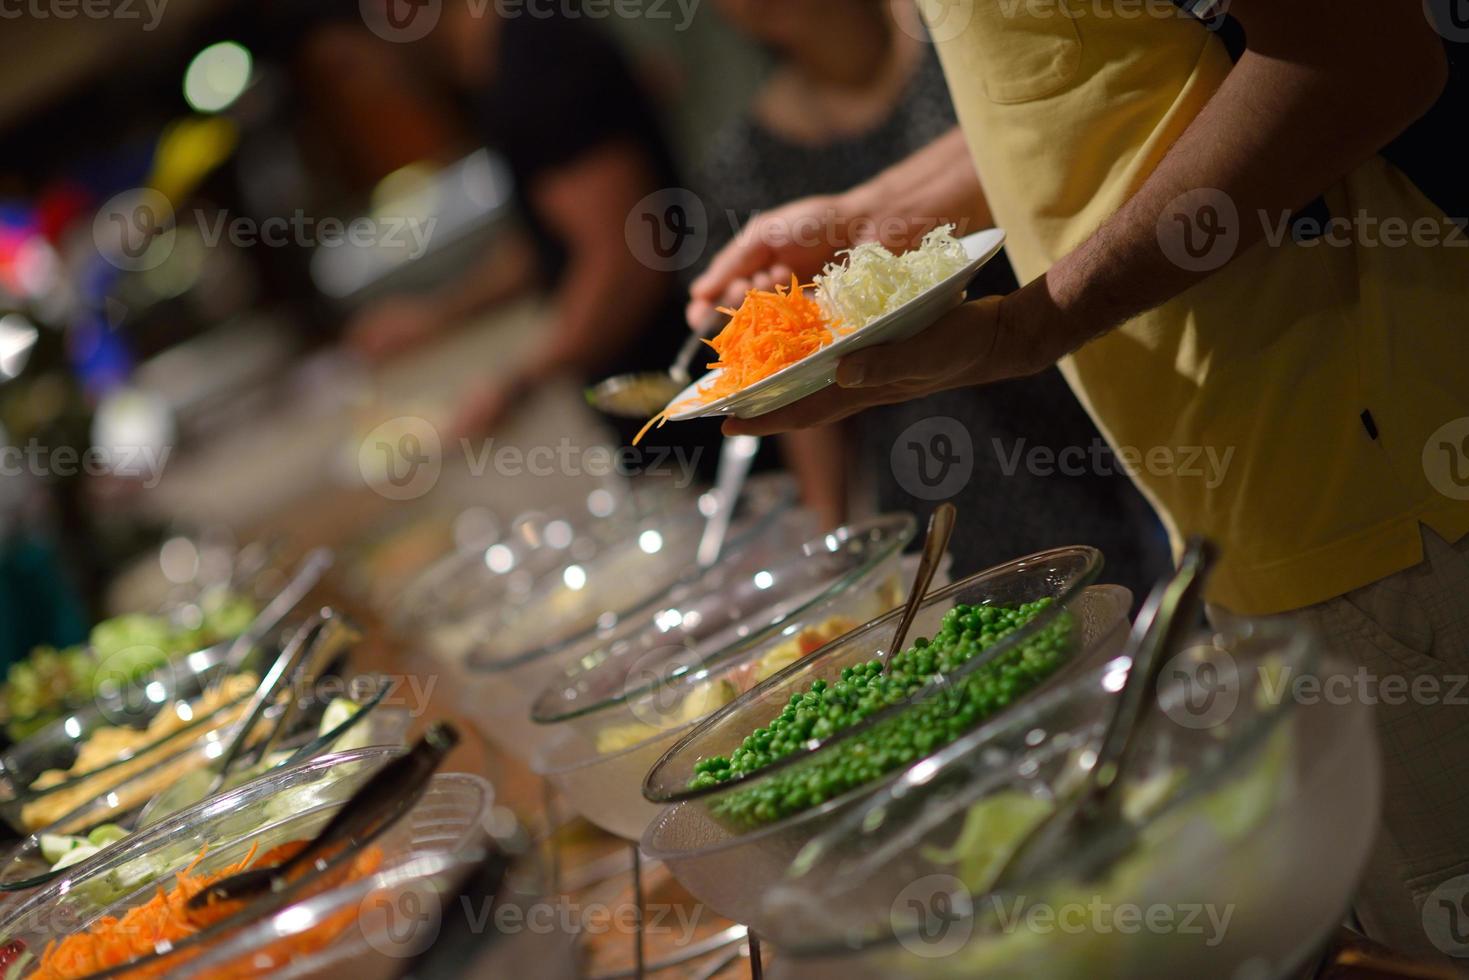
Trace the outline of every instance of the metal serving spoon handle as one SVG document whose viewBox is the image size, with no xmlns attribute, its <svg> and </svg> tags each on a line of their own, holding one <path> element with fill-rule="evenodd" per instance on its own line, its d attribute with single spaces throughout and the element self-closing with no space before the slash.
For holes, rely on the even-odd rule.
<svg viewBox="0 0 1469 980">
<path fill-rule="evenodd" d="M 939 504 L 931 515 L 918 567 L 898 624 L 891 642 L 889 655 L 884 665 L 884 670 L 903 649 L 903 645 L 944 553 L 947 549 L 957 520 L 957 511 L 952 503 L 946 501 Z"/>
</svg>

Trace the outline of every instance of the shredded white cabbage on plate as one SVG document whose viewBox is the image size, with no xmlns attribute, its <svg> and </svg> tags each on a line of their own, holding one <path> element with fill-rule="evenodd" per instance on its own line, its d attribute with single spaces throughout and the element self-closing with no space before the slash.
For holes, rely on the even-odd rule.
<svg viewBox="0 0 1469 980">
<path fill-rule="evenodd" d="M 960 242 L 953 237 L 954 225 L 943 225 L 926 234 L 917 248 L 896 256 L 878 243 L 864 243 L 838 254 L 845 257 L 841 263 L 828 264 L 815 279 L 815 299 L 830 322 L 839 323 L 844 331 L 858 329 L 896 309 L 965 267 L 970 261 Z"/>
</svg>

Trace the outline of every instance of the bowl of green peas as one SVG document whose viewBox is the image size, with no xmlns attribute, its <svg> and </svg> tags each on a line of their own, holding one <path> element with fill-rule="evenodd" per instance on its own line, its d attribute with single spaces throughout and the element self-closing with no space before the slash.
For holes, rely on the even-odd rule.
<svg viewBox="0 0 1469 980">
<path fill-rule="evenodd" d="M 1028 834 L 1072 800 L 1092 765 L 1131 665 L 1125 656 L 1076 676 L 1009 714 L 1004 730 L 967 735 L 870 797 L 808 843 L 786 874 L 763 890 L 760 937 L 780 950 L 778 975 L 805 980 L 960 980 L 973 977 L 1043 977 L 1049 980 L 1089 980 L 1096 977 L 1305 976 L 1351 901 L 1374 837 L 1381 792 L 1373 711 L 1363 698 L 1316 697 L 1309 692 L 1343 690 L 1352 668 L 1299 625 L 1238 619 L 1193 633 L 1174 650 L 1155 688 L 1156 708 L 1142 718 L 1135 756 L 1118 785 L 1122 811 L 1035 865 L 1023 880 L 1001 881 L 1008 860 Z"/>
<path fill-rule="evenodd" d="M 1081 546 L 1049 550 L 983 571 L 930 594 L 921 604 L 905 650 L 890 650 L 900 611 L 891 612 L 843 636 L 754 687 L 698 724 L 664 754 L 644 778 L 644 798 L 666 806 L 645 832 L 640 847 L 649 858 L 663 861 L 687 889 L 721 914 L 748 924 L 757 913 L 761 883 L 775 880 L 809 837 L 905 770 L 971 732 L 1001 724 L 1007 710 L 1076 672 L 1118 653 L 1125 638 L 1132 595 L 1123 587 L 1093 585 L 1101 570 L 1101 554 Z"/>
</svg>

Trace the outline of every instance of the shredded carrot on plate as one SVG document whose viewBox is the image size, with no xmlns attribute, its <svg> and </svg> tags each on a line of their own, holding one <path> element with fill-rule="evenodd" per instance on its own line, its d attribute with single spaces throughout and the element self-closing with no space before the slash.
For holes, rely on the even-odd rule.
<svg viewBox="0 0 1469 980">
<path fill-rule="evenodd" d="M 816 302 L 793 277 L 789 286 L 777 286 L 774 291 L 750 290 L 738 310 L 719 309 L 732 317 L 716 337 L 706 342 L 719 357 L 707 366 L 721 372 L 699 391 L 705 404 L 747 388 L 828 345 L 848 331 L 828 321 Z M 686 406 L 686 400 L 670 406 L 651 419 L 633 440 L 635 446 L 654 425 L 661 426 L 669 414 Z"/>
</svg>

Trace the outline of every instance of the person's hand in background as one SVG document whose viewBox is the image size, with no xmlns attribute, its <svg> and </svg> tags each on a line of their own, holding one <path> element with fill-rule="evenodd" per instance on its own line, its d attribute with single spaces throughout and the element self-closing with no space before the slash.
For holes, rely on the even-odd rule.
<svg viewBox="0 0 1469 980">
<path fill-rule="evenodd" d="M 534 249 L 522 233 L 513 230 L 502 233 L 468 269 L 446 285 L 429 293 L 392 295 L 384 298 L 358 312 L 349 322 L 344 332 L 345 343 L 370 361 L 379 362 L 423 344 L 453 330 L 474 317 L 529 291 L 539 274 Z"/>
<path fill-rule="evenodd" d="M 531 386 L 517 375 L 506 378 L 475 383 L 460 396 L 455 412 L 451 431 L 454 439 L 483 437 L 494 433 L 508 423 L 531 393 Z"/>
<path fill-rule="evenodd" d="M 569 357 L 562 348 L 553 343 L 528 358 L 519 366 L 500 376 L 476 382 L 460 394 L 451 430 L 455 438 L 472 438 L 492 435 L 511 421 L 514 415 L 543 387 L 558 378 L 567 376 Z"/>
<path fill-rule="evenodd" d="M 388 297 L 363 310 L 349 322 L 345 332 L 346 344 L 370 361 L 381 361 L 422 344 L 443 330 L 444 318 L 437 301 L 425 296 L 402 295 Z"/>
</svg>

